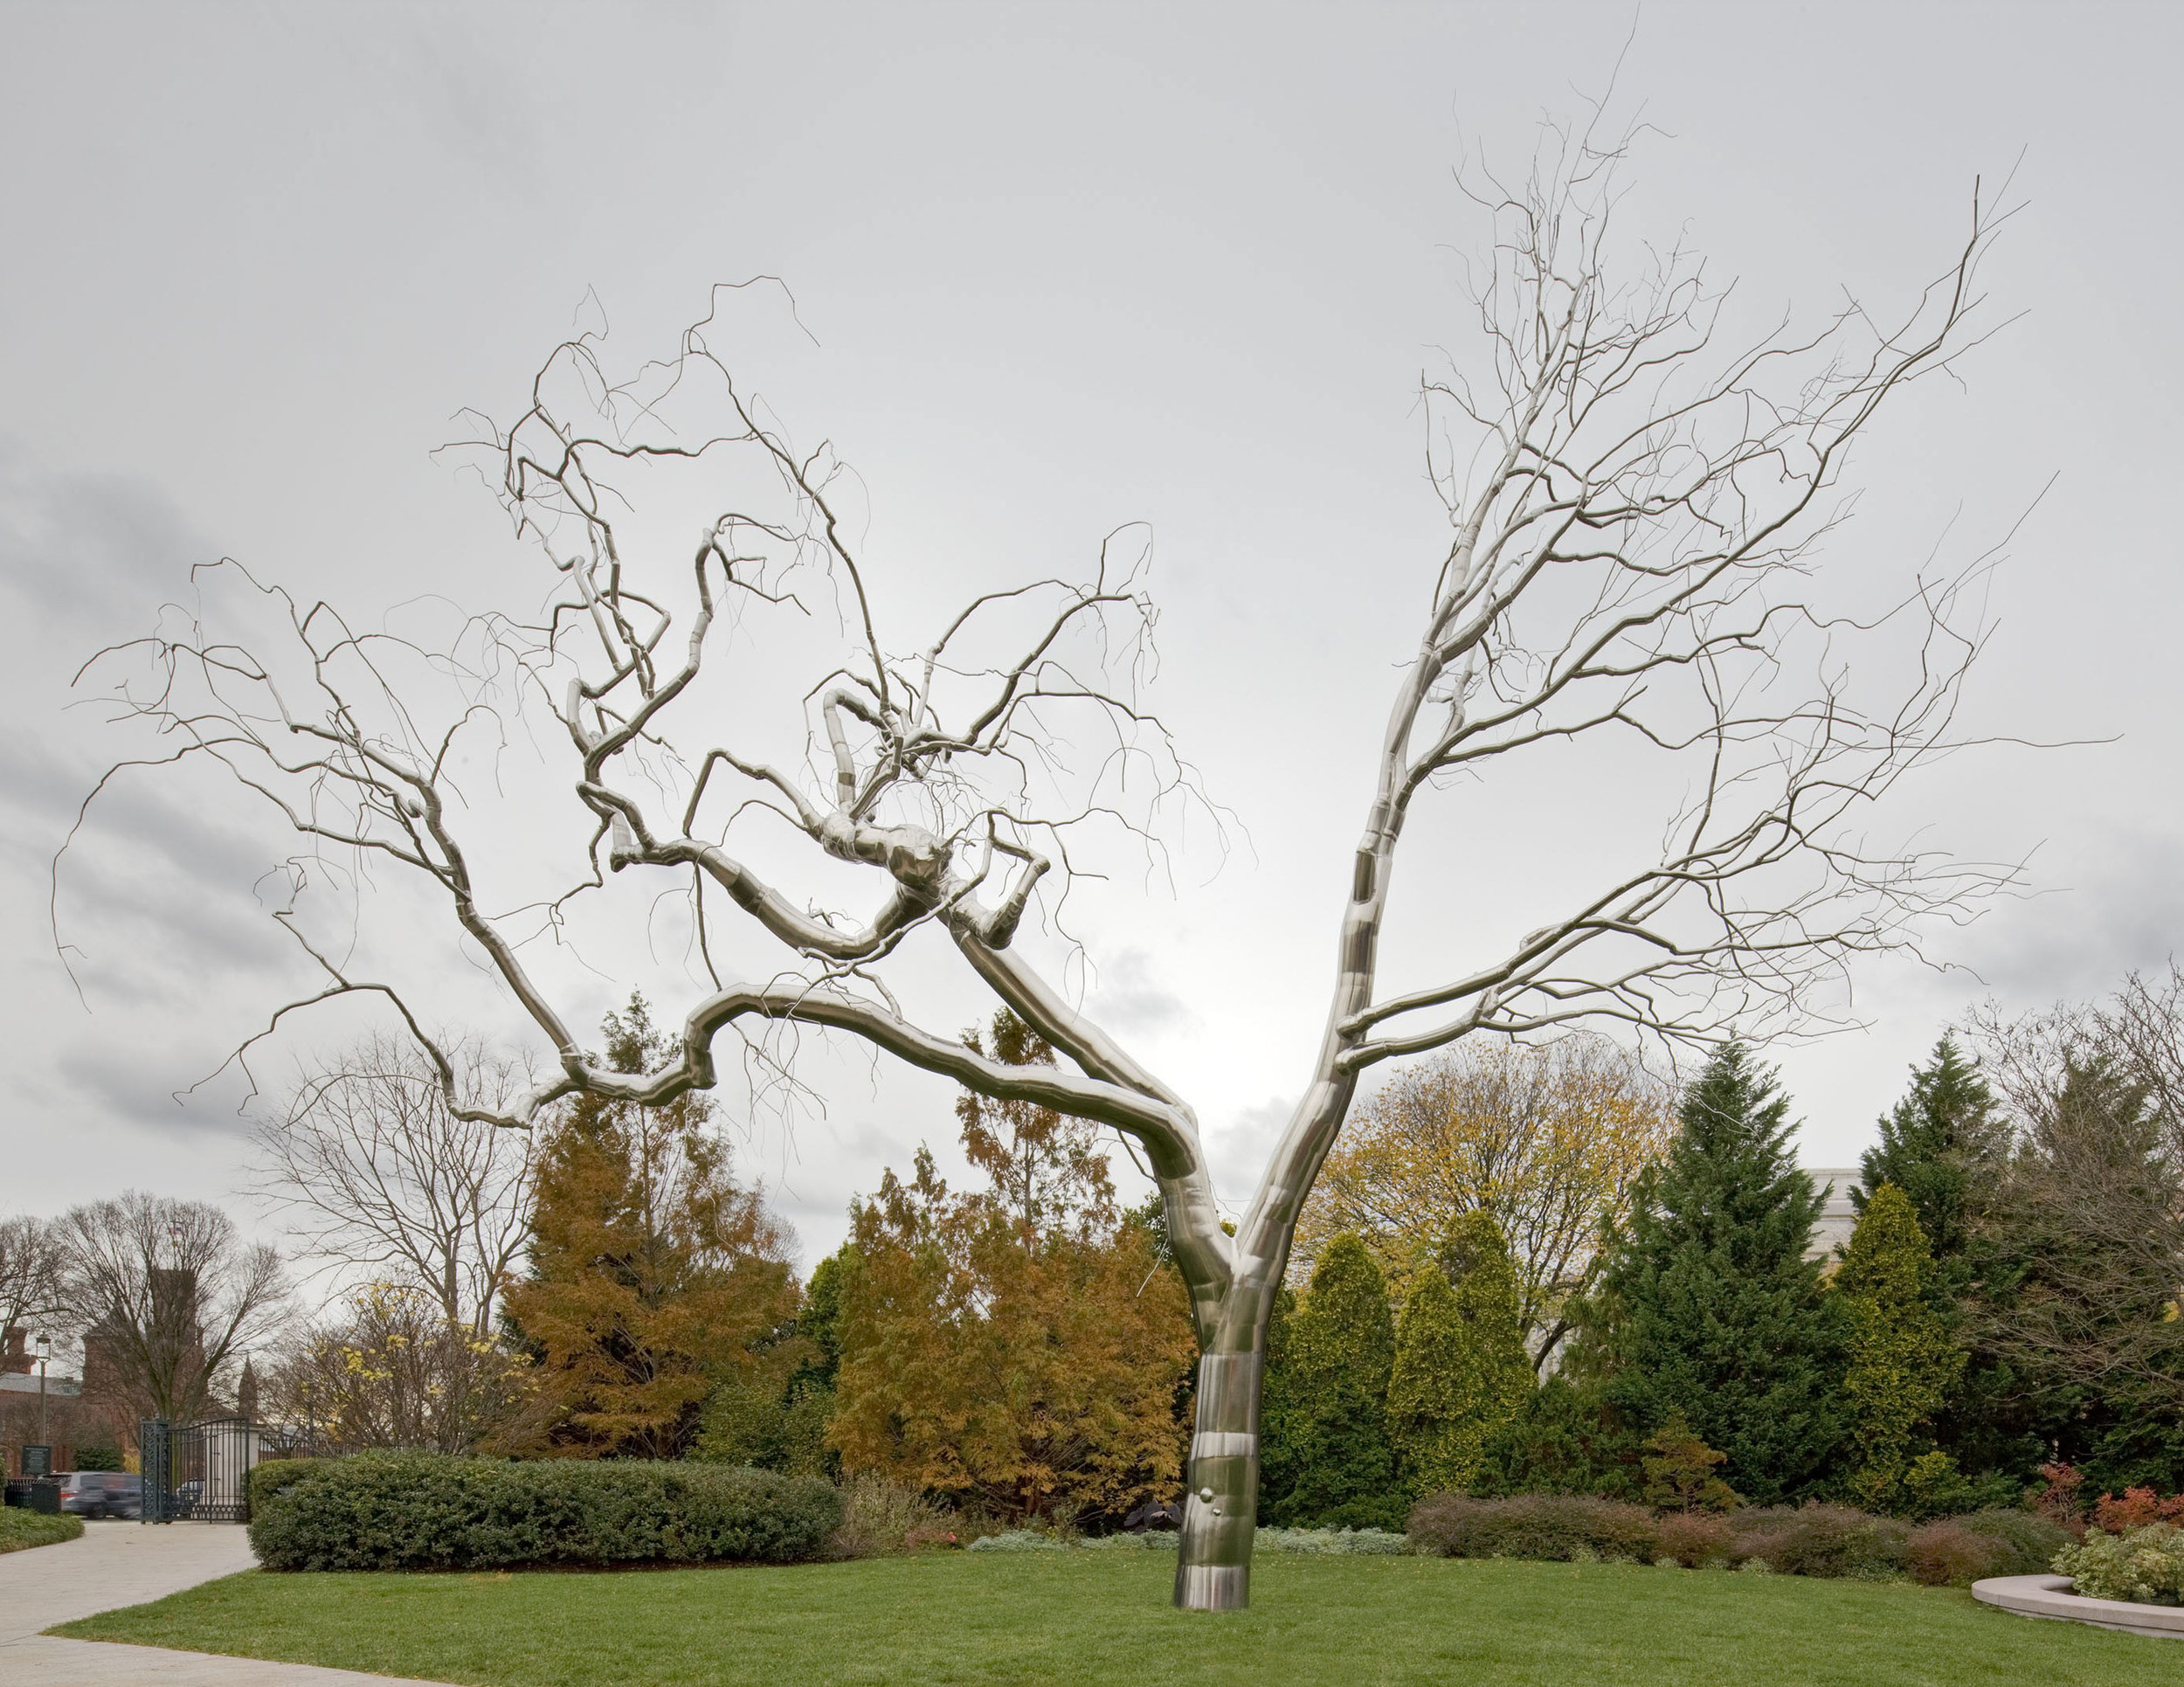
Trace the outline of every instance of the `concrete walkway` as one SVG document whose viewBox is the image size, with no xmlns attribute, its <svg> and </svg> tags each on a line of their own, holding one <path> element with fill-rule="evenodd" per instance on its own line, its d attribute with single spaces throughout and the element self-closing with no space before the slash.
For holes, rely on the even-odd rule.
<svg viewBox="0 0 2184 1687">
<path fill-rule="evenodd" d="M 234 1525 L 184 1523 L 149 1527 L 128 1522 L 92 1521 L 79 1540 L 0 1555 L 0 1681 L 45 1687 L 108 1687 L 115 1682 L 144 1682 L 167 1687 L 390 1687 L 396 1678 L 311 1666 L 45 1636 L 36 1631 L 118 1607 L 138 1604 L 255 1566 L 245 1530 Z"/>
</svg>

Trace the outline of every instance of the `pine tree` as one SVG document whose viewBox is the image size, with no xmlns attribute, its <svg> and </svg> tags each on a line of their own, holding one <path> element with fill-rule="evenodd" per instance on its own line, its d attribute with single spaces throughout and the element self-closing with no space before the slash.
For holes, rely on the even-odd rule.
<svg viewBox="0 0 2184 1687">
<path fill-rule="evenodd" d="M 1684 1096 L 1681 1132 L 1665 1163 L 1647 1176 L 1628 1225 L 1614 1241 L 1603 1273 L 1596 1343 L 1586 1363 L 1601 1377 L 1601 1396 L 1632 1434 L 1659 1431 L 1677 1410 L 1706 1443 L 1728 1455 L 1724 1477 L 1754 1503 L 1772 1504 L 1813 1490 L 1841 1442 L 1841 1310 L 1823 1291 L 1821 1262 L 1806 1258 L 1822 1197 L 1792 1159 L 1787 1098 L 1743 1045 L 1722 1049 Z"/>
<path fill-rule="evenodd" d="M 1898 1510 L 1904 1499 L 1904 1478 L 1913 1460 L 1936 1450 L 1929 1425 L 1965 1366 L 1966 1354 L 1952 1342 L 1948 1320 L 1936 1304 L 1936 1269 L 1909 1195 L 1892 1182 L 1871 1191 L 1833 1284 L 1848 1316 L 1849 1332 L 1842 1398 L 1849 1418 L 1852 1465 L 1846 1482 L 1854 1498 L 1870 1509 Z"/>
<path fill-rule="evenodd" d="M 1398 1322 L 1389 1388 L 1388 1420 L 1405 1488 L 1412 1494 L 1465 1490 L 1478 1469 L 1485 1446 L 1519 1410 L 1535 1384 L 1521 1331 L 1514 1274 L 1505 1241 L 1492 1214 L 1476 1210 L 1460 1216 L 1441 1251 L 1441 1269 L 1422 1270 L 1412 1288 Z"/>
<path fill-rule="evenodd" d="M 1400 1524 L 1403 1506 L 1387 1426 L 1388 1390 L 1394 1349 L 1393 1322 L 1382 1273 L 1358 1237 L 1347 1234 L 1332 1239 L 1321 1251 L 1310 1283 L 1288 1324 L 1276 1394 L 1278 1420 L 1270 1427 L 1262 1413 L 1262 1515 L 1273 1524 Z"/>
<path fill-rule="evenodd" d="M 1945 1034 L 1936 1045 L 1930 1065 L 1912 1069 L 1911 1091 L 1879 1122 L 1880 1144 L 1862 1156 L 1863 1188 L 1851 1196 L 1860 1213 L 1883 1185 L 1894 1185 L 1907 1197 L 1932 1257 L 1949 1277 L 1971 1241 L 1971 1227 L 1984 1209 L 2001 1165 L 2001 1125 L 1993 1094 L 1973 1062 L 1961 1054 L 1952 1037 Z"/>
</svg>

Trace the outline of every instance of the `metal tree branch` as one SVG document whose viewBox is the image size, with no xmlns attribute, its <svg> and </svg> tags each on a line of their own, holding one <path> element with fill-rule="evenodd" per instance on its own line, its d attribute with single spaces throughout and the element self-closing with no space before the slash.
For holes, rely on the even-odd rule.
<svg viewBox="0 0 2184 1687">
<path fill-rule="evenodd" d="M 1683 252 L 1641 255 L 1633 282 L 1614 280 L 1613 154 L 1565 139 L 1522 189 L 1482 197 L 1498 237 L 1474 291 L 1492 398 L 1455 372 L 1426 384 L 1432 472 L 1452 524 L 1389 715 L 1344 903 L 1325 1028 L 1294 1112 L 1233 1239 L 1223 1227 L 1191 1105 L 1044 977 L 1014 942 L 1026 921 L 1052 930 L 1075 873 L 1071 842 L 1116 826 L 1157 849 L 1165 813 L 1201 796 L 1159 719 L 1143 702 L 1156 617 L 1126 531 L 1109 536 L 1089 572 L 981 594 L 897 653 L 842 522 L 832 447 L 794 449 L 712 349 L 710 314 L 668 360 L 612 378 L 591 335 L 549 358 L 521 417 L 469 442 L 556 589 L 540 619 L 479 616 L 439 643 L 366 632 L 222 563 L 205 582 L 259 618 L 251 636 L 216 633 L 208 612 L 107 655 L 121 716 L 154 733 L 162 764 L 217 764 L 308 843 L 313 861 L 397 867 L 424 880 L 551 1046 L 558 1074 L 503 1110 L 469 1098 L 396 985 L 354 977 L 310 936 L 295 898 L 280 916 L 329 980 L 320 997 L 382 992 L 428 1052 L 456 1117 L 519 1127 L 579 1091 L 653 1105 L 716 1082 L 722 1036 L 763 1061 L 781 1027 L 835 1031 L 976 1091 L 1109 1124 L 1143 1148 L 1158 1183 L 1204 1348 L 1177 1599 L 1202 1609 L 1244 1603 L 1255 1508 L 1260 1356 L 1299 1211 L 1368 1068 L 1482 1033 L 1514 1037 L 1583 1020 L 1690 1042 L 1801 1019 L 1851 957 L 1911 945 L 1937 920 L 1961 920 L 2010 875 L 1918 849 L 1873 847 L 1859 828 L 1909 772 L 1946 750 L 1980 629 L 1965 617 L 1966 576 L 1913 584 L 1890 612 L 1866 622 L 1822 612 L 1812 586 L 1822 543 L 1840 530 L 1846 456 L 1885 400 L 1973 344 L 1974 272 L 1994 222 L 1980 204 L 1952 266 L 1890 330 L 1848 306 L 1819 334 L 1722 350 L 1723 301 Z M 1613 740 L 1662 769 L 1667 806 L 1657 851 L 1614 862 L 1554 920 L 1446 980 L 1382 995 L 1379 953 L 1411 818 L 1477 793 L 1503 762 L 1549 746 Z M 688 1007 L 674 1057 L 655 1072 L 616 1073 L 583 1049 L 533 953 L 621 877 L 657 875 L 688 904 L 711 988 Z M 504 909 L 491 901 L 515 857 L 483 826 L 460 771 L 474 740 L 498 750 L 539 710 L 553 722 L 586 840 L 578 872 Z M 910 1022 L 883 978 L 907 938 L 928 927 L 1075 1068 L 1010 1066 Z M 801 762 L 761 755 L 738 679 L 734 629 L 824 626 L 806 603 L 834 602 L 841 637 L 803 693 Z M 668 543 L 625 515 L 621 490 L 676 474 L 718 494 L 695 543 Z M 865 912 L 805 902 L 755 864 L 786 836 L 812 861 L 870 875 Z M 1851 649 L 1896 650 L 1911 675 L 1891 696 L 1852 676 Z M 723 431 L 688 425 L 708 400 Z"/>
</svg>

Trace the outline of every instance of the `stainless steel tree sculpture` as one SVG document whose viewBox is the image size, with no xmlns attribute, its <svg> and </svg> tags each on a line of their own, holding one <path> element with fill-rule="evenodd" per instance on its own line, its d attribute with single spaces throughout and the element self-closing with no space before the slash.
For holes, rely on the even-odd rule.
<svg viewBox="0 0 2184 1687">
<path fill-rule="evenodd" d="M 1812 591 L 1816 543 L 1839 524 L 1845 454 L 1891 393 L 1946 366 L 1969 340 L 1973 273 L 1994 223 L 1978 206 L 1958 258 L 1891 331 L 1849 306 L 1816 335 L 1720 349 L 1724 302 L 1686 253 L 1639 248 L 1628 279 L 1610 274 L 1615 150 L 1560 136 L 1520 188 L 1481 195 L 1496 236 L 1469 289 L 1494 382 L 1428 381 L 1431 461 L 1453 534 L 1427 575 L 1414 652 L 1400 672 L 1346 889 L 1324 1032 L 1293 1114 L 1233 1234 L 1224 1230 L 1191 1103 L 1095 1023 L 1013 943 L 1026 917 L 1052 924 L 1086 840 L 1118 821 L 1146 833 L 1196 786 L 1138 686 L 1153 612 L 1118 537 L 1084 581 L 1039 580 L 936 615 L 908 653 L 881 636 L 881 597 L 846 534 L 830 449 L 800 454 L 715 351 L 710 314 L 668 361 L 612 379 L 595 337 L 561 346 L 517 418 L 481 443 L 515 529 L 552 568 L 542 615 L 475 617 L 444 647 L 368 633 L 220 563 L 210 583 L 270 613 L 272 633 L 233 636 L 204 616 L 108 654 L 122 714 L 167 735 L 157 761 L 216 761 L 305 839 L 308 861 L 407 868 L 435 895 L 556 1051 L 553 1079 L 501 1110 L 466 1097 L 403 986 L 353 973 L 292 902 L 277 913 L 325 973 L 316 1000 L 379 992 L 434 1061 L 459 1116 L 518 1128 L 576 1091 L 654 1103 L 714 1082 L 724 1035 L 758 1075 L 785 1073 L 798 1027 L 845 1034 L 976 1091 L 1104 1122 L 1142 1147 L 1158 1183 L 1203 1346 L 1175 1601 L 1194 1610 L 1244 1606 L 1254 1532 L 1262 1343 L 1299 1211 L 1368 1068 L 1480 1033 L 1515 1037 L 1583 1020 L 1690 1042 L 1797 1017 L 1850 956 L 1915 943 L 2008 876 L 1914 847 L 1873 849 L 1857 828 L 1907 771 L 1943 750 L 1979 629 L 1962 625 L 1963 579 L 1904 582 L 1896 608 L 1861 625 L 1821 612 Z M 1510 756 L 1612 733 L 1662 775 L 1659 850 L 1611 868 L 1551 923 L 1431 987 L 1380 994 L 1376 964 L 1406 828 L 1428 787 L 1476 784 Z M 594 1061 L 535 965 L 581 898 L 606 895 L 609 874 L 650 876 L 687 897 L 706 973 L 671 1063 L 632 1075 Z M 554 843 L 532 813 L 519 836 L 490 832 L 492 779 L 460 778 L 465 745 L 481 735 L 500 756 L 543 708 L 579 806 L 573 876 L 507 913 L 494 903 Z M 909 1020 L 885 981 L 890 961 L 915 933 L 932 932 L 1068 1063 L 1011 1067 Z M 771 700 L 802 742 L 771 762 L 750 746 L 767 703 L 734 690 L 757 640 L 803 639 L 831 592 L 842 635 L 801 700 Z M 706 477 L 710 512 L 678 570 L 633 529 L 640 490 L 667 472 Z M 878 887 L 868 919 L 799 899 L 849 868 Z M 704 398 L 725 430 L 678 433 L 666 418 Z M 753 943 L 721 970 L 723 898 Z M 794 894 L 753 863 L 767 850 L 804 881 Z"/>
</svg>

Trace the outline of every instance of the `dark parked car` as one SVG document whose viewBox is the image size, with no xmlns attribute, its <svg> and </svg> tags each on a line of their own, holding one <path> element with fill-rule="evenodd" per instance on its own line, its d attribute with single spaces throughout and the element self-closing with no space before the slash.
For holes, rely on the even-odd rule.
<svg viewBox="0 0 2184 1687">
<path fill-rule="evenodd" d="M 84 1471 L 62 1474 L 59 1478 L 60 1488 L 60 1509 L 65 1512 L 92 1518 L 141 1518 L 142 1514 L 142 1479 L 136 1473 Z"/>
</svg>

